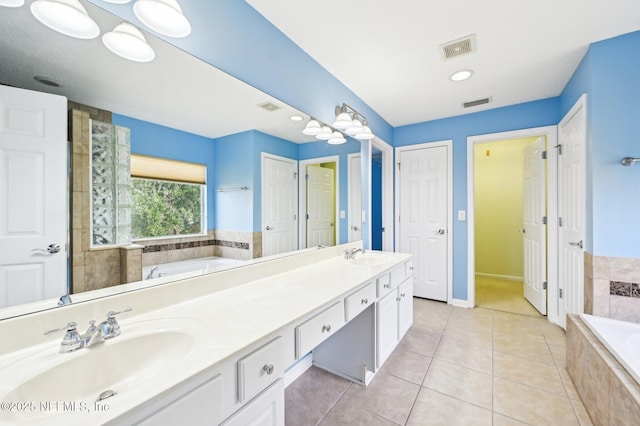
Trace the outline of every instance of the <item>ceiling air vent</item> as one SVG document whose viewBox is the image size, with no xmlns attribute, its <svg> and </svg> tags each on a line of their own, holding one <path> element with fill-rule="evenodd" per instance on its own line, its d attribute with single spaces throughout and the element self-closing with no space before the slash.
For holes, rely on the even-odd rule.
<svg viewBox="0 0 640 426">
<path fill-rule="evenodd" d="M 457 57 L 473 53 L 476 51 L 475 35 L 470 35 L 460 39 L 449 42 L 444 44 L 440 46 L 444 61 Z"/>
<path fill-rule="evenodd" d="M 281 107 L 274 104 L 275 103 L 268 102 L 267 102 L 257 105 L 259 107 L 266 110 L 271 112 L 276 110 L 281 109 Z"/>
<path fill-rule="evenodd" d="M 468 108 L 477 106 L 485 104 L 488 104 L 491 100 L 491 97 L 485 98 L 467 102 L 462 103 L 463 108 Z"/>
</svg>

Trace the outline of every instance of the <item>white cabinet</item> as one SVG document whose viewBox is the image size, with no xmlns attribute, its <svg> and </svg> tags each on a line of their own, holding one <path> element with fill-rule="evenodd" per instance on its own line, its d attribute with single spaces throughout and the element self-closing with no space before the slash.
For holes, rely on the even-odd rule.
<svg viewBox="0 0 640 426">
<path fill-rule="evenodd" d="M 217 424 L 220 420 L 222 388 L 222 376 L 218 374 L 214 377 L 186 394 L 171 402 L 167 405 L 159 409 L 155 409 L 153 414 L 136 424 L 138 425 L 159 426 L 170 426 L 178 424 L 201 425 L 212 425 Z M 121 424 L 130 424 L 134 422 L 131 418 Z"/>
<path fill-rule="evenodd" d="M 333 334 L 345 324 L 345 318 L 344 303 L 342 299 L 335 304 L 311 318 L 296 328 L 296 355 L 299 359 Z"/>
<path fill-rule="evenodd" d="M 394 290 L 390 292 L 376 303 L 377 311 L 377 343 L 376 347 L 377 351 L 377 367 L 380 368 L 395 348 L 399 342 L 413 323 L 413 286 L 412 279 L 408 278 Z"/>
<path fill-rule="evenodd" d="M 345 298 L 345 312 L 346 322 L 350 321 L 372 304 L 374 304 L 376 300 L 376 288 L 372 282 Z"/>
<path fill-rule="evenodd" d="M 285 416 L 284 411 L 284 391 L 283 380 L 280 379 L 256 398 L 246 405 L 239 411 L 222 424 L 225 426 L 267 426 L 284 425 Z"/>
<path fill-rule="evenodd" d="M 251 399 L 272 383 L 277 379 L 283 376 L 284 371 L 282 338 L 278 337 L 238 361 L 238 398 L 240 402 L 245 402 Z"/>
</svg>

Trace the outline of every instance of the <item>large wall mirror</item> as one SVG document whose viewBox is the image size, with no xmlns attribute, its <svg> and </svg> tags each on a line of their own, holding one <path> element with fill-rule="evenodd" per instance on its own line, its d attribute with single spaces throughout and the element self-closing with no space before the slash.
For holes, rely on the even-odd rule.
<svg viewBox="0 0 640 426">
<path fill-rule="evenodd" d="M 203 232 L 199 235 L 145 238 L 132 241 L 140 244 L 142 273 L 136 272 L 140 280 L 150 277 L 149 285 L 172 281 L 171 277 L 162 273 L 160 265 L 180 260 L 176 251 L 189 252 L 188 257 L 216 257 L 229 260 L 220 264 L 222 268 L 241 266 L 244 262 L 311 246 L 344 243 L 360 237 L 351 230 L 358 227 L 359 207 L 350 202 L 348 193 L 358 185 L 359 171 L 349 166 L 360 151 L 360 142 L 349 138 L 346 144 L 333 146 L 301 133 L 309 116 L 143 31 L 156 56 L 150 63 L 137 63 L 118 57 L 105 48 L 100 38 L 81 40 L 62 35 L 43 26 L 31 14 L 27 5 L 17 8 L 0 8 L 0 84 L 67 96 L 73 108 L 92 114 L 92 110 L 109 113 L 101 117 L 130 131 L 130 154 L 205 166 L 206 182 Z M 290 167 L 297 177 L 295 190 L 294 237 L 290 245 L 265 246 L 266 233 L 277 227 L 269 212 L 277 212 L 280 206 L 272 201 L 270 184 L 261 175 L 265 167 Z M 104 275 L 104 271 L 83 264 L 84 285 L 73 288 L 74 302 L 104 296 L 107 292 L 92 285 L 92 276 Z M 122 23 L 121 19 L 85 1 L 80 1 L 105 34 Z M 86 245 L 85 258 L 95 256 L 100 240 L 88 231 L 69 238 L 71 245 Z M 27 305 L 20 312 L 13 307 L 0 307 L 0 318 L 55 307 L 57 298 Z M 321 195 L 328 184 L 335 193 L 323 200 L 307 192 L 306 176 L 311 176 Z M 131 285 L 117 285 L 131 280 L 108 282 L 108 294 L 133 289 Z M 72 179 L 90 176 L 91 162 L 81 169 L 72 170 Z M 306 226 L 309 207 L 320 213 L 312 227 Z M 71 203 L 70 217 L 81 215 L 81 206 Z M 73 148 L 69 162 L 75 164 Z M 76 271 L 76 265 L 70 263 L 70 271 Z M 301 121 L 292 121 L 293 116 L 301 117 Z"/>
</svg>

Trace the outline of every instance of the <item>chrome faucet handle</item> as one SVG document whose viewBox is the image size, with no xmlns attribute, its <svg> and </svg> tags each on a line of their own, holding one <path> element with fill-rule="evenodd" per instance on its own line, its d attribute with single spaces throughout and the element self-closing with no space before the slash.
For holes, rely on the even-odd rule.
<svg viewBox="0 0 640 426">
<path fill-rule="evenodd" d="M 121 332 L 120 326 L 117 321 L 116 316 L 123 313 L 129 312 L 133 310 L 131 307 L 126 309 L 118 312 L 114 311 L 110 311 L 107 315 L 107 319 L 101 323 L 102 337 L 106 340 L 118 336 Z"/>
<path fill-rule="evenodd" d="M 59 352 L 63 353 L 70 352 L 74 351 L 82 347 L 82 341 L 81 337 L 77 331 L 77 322 L 69 322 L 65 327 L 59 328 L 46 331 L 44 333 L 45 336 L 55 333 L 59 331 L 65 331 L 65 335 L 61 343 Z"/>
</svg>

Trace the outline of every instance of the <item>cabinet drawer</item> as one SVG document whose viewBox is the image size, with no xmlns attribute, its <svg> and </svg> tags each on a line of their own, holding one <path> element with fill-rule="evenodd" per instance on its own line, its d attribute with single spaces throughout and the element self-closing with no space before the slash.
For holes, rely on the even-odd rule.
<svg viewBox="0 0 640 426">
<path fill-rule="evenodd" d="M 377 294 L 378 299 L 388 293 L 391 289 L 390 279 L 390 275 L 391 274 L 387 273 L 377 278 L 376 282 Z"/>
<path fill-rule="evenodd" d="M 345 315 L 347 323 L 365 309 L 376 302 L 376 288 L 373 282 L 371 282 L 361 289 L 350 295 L 345 298 Z"/>
<path fill-rule="evenodd" d="M 406 268 L 405 264 L 404 264 L 397 267 L 390 272 L 390 280 L 391 288 L 393 289 L 397 287 L 405 280 L 406 276 Z"/>
<path fill-rule="evenodd" d="M 405 263 L 405 275 L 406 277 L 410 277 L 413 276 L 414 270 L 413 262 L 414 261 L 410 260 Z"/>
<path fill-rule="evenodd" d="M 296 328 L 296 357 L 300 358 L 310 351 L 344 325 L 345 321 L 344 304 L 341 300 L 324 311 L 318 314 Z"/>
<path fill-rule="evenodd" d="M 284 367 L 282 338 L 278 337 L 238 361 L 238 398 L 240 402 L 248 401 L 278 379 L 283 376 L 284 371 Z"/>
</svg>

